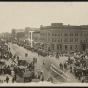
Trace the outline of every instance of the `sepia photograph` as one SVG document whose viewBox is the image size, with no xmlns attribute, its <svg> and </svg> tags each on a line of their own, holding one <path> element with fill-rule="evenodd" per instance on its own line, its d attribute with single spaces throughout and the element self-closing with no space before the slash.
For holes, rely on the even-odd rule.
<svg viewBox="0 0 88 88">
<path fill-rule="evenodd" d="M 67 2 L 63 1 L 65 2 L 0 2 L 0 86 L 88 86 L 88 34 L 88 2 Z"/>
</svg>

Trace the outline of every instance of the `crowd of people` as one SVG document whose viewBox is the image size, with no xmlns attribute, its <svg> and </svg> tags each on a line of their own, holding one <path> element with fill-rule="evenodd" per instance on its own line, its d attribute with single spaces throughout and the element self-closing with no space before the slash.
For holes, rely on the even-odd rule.
<svg viewBox="0 0 88 88">
<path fill-rule="evenodd" d="M 67 57 L 68 55 L 68 60 L 63 63 L 60 63 L 59 66 L 61 70 L 65 71 L 70 70 L 70 73 L 74 74 L 77 79 L 78 77 L 78 80 L 81 80 L 81 78 L 83 83 L 83 77 L 86 76 L 87 76 L 87 74 L 88 62 L 86 58 L 86 54 L 80 53 L 79 55 L 77 51 L 75 56 L 73 53 L 74 59 L 72 59 L 68 54 Z M 41 81 L 45 81 L 44 80 L 43 70 L 39 70 L 38 73 L 35 73 L 34 71 L 35 67 L 35 62 L 37 65 L 37 58 L 33 58 L 33 61 L 28 64 L 27 65 L 27 69 L 29 69 L 29 70 L 34 72 L 34 75 L 36 78 L 41 79 Z M 54 55 L 59 61 L 59 57 L 62 57 L 67 55 L 64 53 L 51 53 L 50 55 L 50 52 L 46 53 L 43 51 L 43 52 L 40 50 L 34 50 L 33 48 L 29 48 L 30 51 L 38 53 L 38 57 L 39 55 L 44 56 L 48 56 L 52 55 L 50 56 Z M 16 57 L 18 62 L 19 60 L 19 56 L 13 55 L 12 54 L 10 50 L 10 48 L 8 48 L 7 52 L 6 53 L 4 52 L 3 54 L 3 50 L 6 51 L 6 50 L 3 49 L 1 48 L 0 47 L 1 51 L 1 60 L 3 58 L 7 60 L 9 60 L 5 58 L 11 58 L 12 59 L 15 64 L 16 62 L 14 60 Z M 7 66 L 5 65 L 4 67 L 0 69 L 0 74 L 4 74 L 2 73 L 6 74 L 10 74 L 11 76 L 11 71 L 9 71 L 10 67 L 13 67 L 11 66 Z M 14 69 L 14 73 L 16 74 L 20 72 L 21 75 L 21 71 L 18 71 L 18 67 L 17 66 L 15 71 Z M 25 48 L 25 49 L 29 49 L 26 47 L 26 43 L 24 47 L 24 43 L 23 45 L 22 43 L 21 45 L 17 43 L 17 45 L 21 46 Z M 53 82 L 53 81 L 52 77 L 48 77 L 47 80 L 48 81 L 52 80 L 50 81 Z M 43 65 L 46 65 L 45 61 L 43 59 Z M 13 81 L 15 79 L 16 81 L 16 78 L 13 78 Z M 78 55 L 80 57 L 75 57 Z M 15 67 L 15 66 L 16 65 L 12 66 Z M 23 65 L 22 63 L 21 65 Z"/>
</svg>

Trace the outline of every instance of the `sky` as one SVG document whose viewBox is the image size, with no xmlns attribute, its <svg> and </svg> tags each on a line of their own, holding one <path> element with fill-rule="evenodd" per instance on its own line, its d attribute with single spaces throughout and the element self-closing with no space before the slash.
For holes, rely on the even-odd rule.
<svg viewBox="0 0 88 88">
<path fill-rule="evenodd" d="M 88 25 L 88 2 L 0 2 L 0 33 L 3 32 L 11 32 L 11 31 L 13 28 L 18 29 L 25 29 L 27 27 L 36 28 L 40 28 L 40 25 L 47 26 L 51 25 L 51 23 L 63 23 L 65 25 L 69 25 L 67 24 L 74 25 Z"/>
</svg>

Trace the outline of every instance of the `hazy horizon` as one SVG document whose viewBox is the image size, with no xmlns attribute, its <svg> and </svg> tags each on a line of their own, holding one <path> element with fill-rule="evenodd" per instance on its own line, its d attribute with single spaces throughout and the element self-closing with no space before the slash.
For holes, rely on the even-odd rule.
<svg viewBox="0 0 88 88">
<path fill-rule="evenodd" d="M 13 28 L 18 29 L 25 29 L 26 27 L 35 28 L 40 28 L 40 25 L 47 26 L 52 24 L 50 23 L 63 23 L 63 25 L 69 25 L 67 24 L 74 25 L 88 25 L 88 2 L 0 2 L 0 33 L 3 32 L 11 32 L 11 31 Z"/>
</svg>

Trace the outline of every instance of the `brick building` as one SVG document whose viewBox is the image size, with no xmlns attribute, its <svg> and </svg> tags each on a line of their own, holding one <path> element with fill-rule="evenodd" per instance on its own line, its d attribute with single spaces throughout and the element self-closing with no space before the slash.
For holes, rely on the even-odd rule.
<svg viewBox="0 0 88 88">
<path fill-rule="evenodd" d="M 46 47 L 53 51 L 64 52 L 73 52 L 77 50 L 78 51 L 85 51 L 88 47 L 88 25 L 73 26 L 69 25 L 63 25 L 63 23 L 51 23 L 51 26 L 40 26 L 40 32 L 41 42 L 45 45 L 43 46 L 48 46 Z"/>
</svg>

